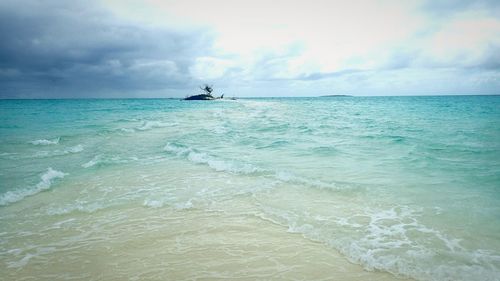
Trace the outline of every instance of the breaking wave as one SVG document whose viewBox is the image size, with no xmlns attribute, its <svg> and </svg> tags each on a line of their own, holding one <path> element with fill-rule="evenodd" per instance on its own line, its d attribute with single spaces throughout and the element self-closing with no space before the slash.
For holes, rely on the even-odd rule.
<svg viewBox="0 0 500 281">
<path fill-rule="evenodd" d="M 320 180 L 299 176 L 287 171 L 276 171 L 272 169 L 267 169 L 256 166 L 252 164 L 237 161 L 229 159 L 222 159 L 197 150 L 189 147 L 173 143 L 169 143 L 164 147 L 164 151 L 186 159 L 197 164 L 205 164 L 216 171 L 223 171 L 236 174 L 257 175 L 265 176 L 278 181 L 310 187 L 321 189 L 334 190 L 349 190 L 363 188 L 359 185 L 350 183 L 336 182 L 325 182 Z"/>
<path fill-rule="evenodd" d="M 84 150 L 84 146 L 80 144 L 63 150 L 45 151 L 39 151 L 32 156 L 33 157 L 37 158 L 41 158 L 57 156 L 62 156 L 64 155 L 78 153 Z"/>
<path fill-rule="evenodd" d="M 123 158 L 119 157 L 109 157 L 101 155 L 98 155 L 93 158 L 87 162 L 81 165 L 84 168 L 88 168 L 96 166 L 101 166 L 111 164 L 121 164 L 128 163 L 131 161 L 135 161 L 140 160 L 136 157 Z"/>
<path fill-rule="evenodd" d="M 31 141 L 30 143 L 34 145 L 55 145 L 59 143 L 60 139 L 60 137 L 57 138 L 52 140 L 42 139 Z"/>
<path fill-rule="evenodd" d="M 421 211 L 411 209 L 405 206 L 398 206 L 381 210 L 365 209 L 362 213 L 354 214 L 350 217 L 327 218 L 313 215 L 296 213 L 292 211 L 268 207 L 262 207 L 263 214 L 257 214 L 258 217 L 286 227 L 290 233 L 298 233 L 313 241 L 324 243 L 338 250 L 352 262 L 361 265 L 368 270 L 382 270 L 401 277 L 432 281 L 437 280 L 455 280 L 459 281 L 474 280 L 497 280 L 500 272 L 500 256 L 491 251 L 484 249 L 467 250 L 461 240 L 427 226 L 420 222 Z M 332 228 L 324 227 L 325 223 L 337 225 L 341 232 L 352 232 L 348 235 L 331 236 Z M 471 262 L 457 264 L 457 260 L 466 260 Z M 356 222 L 357 219 L 366 222 Z"/>
<path fill-rule="evenodd" d="M 136 128 L 136 129 L 141 131 L 150 130 L 154 128 L 160 128 L 172 126 L 173 124 L 163 122 L 159 121 L 144 121 L 142 125 L 141 126 Z"/>
<path fill-rule="evenodd" d="M 164 148 L 164 150 L 170 153 L 180 156 L 186 157 L 190 161 L 199 164 L 206 164 L 213 169 L 217 171 L 225 171 L 237 174 L 251 174 L 261 172 L 265 172 L 265 170 L 248 163 L 236 162 L 238 161 L 220 159 L 203 152 L 200 152 L 196 150 L 191 148 L 169 143 Z"/>
<path fill-rule="evenodd" d="M 4 206 L 13 203 L 17 202 L 29 196 L 31 196 L 43 191 L 50 189 L 50 188 L 55 180 L 64 178 L 67 174 L 60 171 L 55 170 L 49 167 L 46 172 L 41 175 L 41 180 L 36 186 L 29 188 L 20 189 L 9 191 L 5 193 L 0 196 L 0 206 Z"/>
</svg>

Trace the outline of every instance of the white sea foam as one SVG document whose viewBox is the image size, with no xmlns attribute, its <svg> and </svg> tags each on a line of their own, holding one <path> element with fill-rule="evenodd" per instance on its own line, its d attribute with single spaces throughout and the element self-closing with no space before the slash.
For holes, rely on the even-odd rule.
<svg viewBox="0 0 500 281">
<path fill-rule="evenodd" d="M 109 157 L 101 155 L 97 155 L 89 161 L 81 165 L 84 168 L 89 168 L 95 166 L 111 164 L 120 164 L 127 163 L 131 161 L 135 161 L 140 160 L 136 157 L 122 158 L 117 156 L 113 157 Z"/>
<path fill-rule="evenodd" d="M 36 186 L 29 188 L 20 189 L 9 191 L 5 193 L 0 196 L 0 206 L 3 206 L 20 201 L 26 197 L 34 195 L 44 190 L 48 190 L 56 179 L 64 178 L 67 174 L 60 171 L 55 170 L 49 167 L 45 173 L 41 175 L 41 180 Z"/>
<path fill-rule="evenodd" d="M 20 153 L 16 153 L 2 152 L 4 153 L 0 153 L 0 158 L 8 159 L 12 160 L 16 160 L 20 158 L 17 155 Z"/>
<path fill-rule="evenodd" d="M 64 151 L 64 152 L 69 153 L 77 153 L 83 151 L 84 149 L 83 145 L 80 144 L 78 145 L 71 147 Z"/>
<path fill-rule="evenodd" d="M 87 162 L 83 164 L 82 165 L 83 168 L 88 168 L 94 166 L 100 162 L 100 160 L 101 156 L 99 155 L 95 156 L 94 158 Z"/>
<path fill-rule="evenodd" d="M 192 198 L 186 201 L 181 201 L 180 203 L 177 198 L 173 196 L 169 196 L 167 199 L 167 197 L 161 198 L 148 198 L 143 201 L 143 206 L 153 208 L 161 208 L 165 206 L 171 206 L 178 210 L 191 209 L 193 206 Z"/>
<path fill-rule="evenodd" d="M 491 251 L 480 249 L 474 250 L 466 249 L 461 244 L 459 239 L 454 238 L 435 229 L 426 226 L 418 221 L 422 211 L 403 206 L 379 210 L 366 209 L 364 213 L 352 215 L 366 218 L 368 222 L 362 224 L 352 221 L 348 218 L 340 218 L 336 221 L 344 232 L 351 228 L 352 233 L 346 236 L 342 235 L 331 236 L 332 228 L 324 228 L 325 220 L 316 221 L 316 216 L 312 216 L 287 210 L 262 206 L 265 215 L 257 215 L 262 218 L 281 225 L 288 226 L 288 231 L 294 233 L 300 233 L 308 239 L 325 243 L 337 249 L 352 262 L 363 265 L 367 270 L 380 270 L 390 272 L 398 276 L 413 278 L 417 280 L 455 280 L 459 281 L 474 280 L 499 280 L 500 266 L 500 256 Z"/>
<path fill-rule="evenodd" d="M 46 173 L 44 173 L 41 177 L 41 183 L 40 181 L 37 185 L 37 187 L 44 189 L 49 189 L 54 179 L 59 178 L 63 178 L 66 174 L 60 171 L 55 170 L 49 167 Z"/>
<path fill-rule="evenodd" d="M 180 202 L 175 204 L 174 207 L 178 210 L 185 210 L 193 208 L 193 206 L 192 199 L 187 200 L 189 201 L 184 202 Z"/>
<path fill-rule="evenodd" d="M 54 247 L 38 247 L 34 253 L 26 253 L 20 260 L 7 262 L 7 267 L 10 268 L 21 268 L 27 265 L 31 259 L 48 254 L 52 253 L 57 249 Z"/>
<path fill-rule="evenodd" d="M 143 203 L 144 206 L 154 208 L 160 208 L 164 206 L 165 202 L 162 200 L 149 199 L 145 199 Z"/>
<path fill-rule="evenodd" d="M 149 130 L 155 128 L 161 128 L 171 126 L 172 124 L 167 123 L 159 121 L 144 121 L 142 125 L 136 129 L 142 131 Z"/>
<path fill-rule="evenodd" d="M 181 156 L 186 157 L 190 161 L 194 163 L 201 164 L 206 164 L 210 167 L 217 171 L 225 171 L 238 174 L 250 174 L 258 172 L 263 172 L 264 170 L 251 164 L 247 163 L 243 163 L 231 160 L 226 160 L 215 157 L 203 152 L 200 152 L 188 147 L 179 146 L 174 144 L 168 143 L 164 148 L 165 151 Z"/>
<path fill-rule="evenodd" d="M 52 140 L 42 139 L 31 141 L 30 143 L 34 145 L 54 145 L 59 143 L 60 139 L 59 137 L 57 138 Z"/>
<path fill-rule="evenodd" d="M 345 183 L 327 182 L 309 178 L 298 176 L 290 172 L 284 171 L 276 172 L 272 170 L 268 170 L 251 164 L 228 159 L 222 159 L 194 149 L 193 148 L 171 143 L 168 143 L 164 148 L 165 151 L 187 159 L 194 163 L 201 164 L 205 164 L 217 171 L 225 171 L 237 174 L 250 174 L 259 173 L 271 177 L 273 177 L 279 181 L 302 185 L 315 188 L 333 190 L 345 190 L 358 189 L 359 186 L 352 184 Z"/>
<path fill-rule="evenodd" d="M 232 173 L 243 174 L 250 174 L 261 171 L 260 169 L 250 164 L 244 163 L 239 163 L 235 161 L 218 159 L 218 158 L 207 155 L 209 154 L 191 151 L 188 155 L 187 158 L 194 163 L 205 164 L 217 171 L 227 171 Z"/>
<path fill-rule="evenodd" d="M 84 150 L 84 149 L 83 145 L 79 144 L 78 145 L 71 147 L 69 147 L 63 150 L 45 151 L 47 150 L 39 151 L 33 156 L 37 158 L 51 157 L 56 156 L 60 156 L 68 154 L 78 153 Z"/>
<path fill-rule="evenodd" d="M 344 185 L 340 186 L 340 185 L 334 182 L 329 183 L 314 179 L 311 179 L 303 177 L 297 176 L 292 173 L 284 171 L 280 171 L 275 173 L 275 177 L 280 180 L 286 182 L 298 184 L 317 188 L 322 189 L 337 190 L 352 189 L 354 186 Z"/>
<path fill-rule="evenodd" d="M 106 206 L 98 202 L 90 202 L 92 203 L 78 201 L 62 206 L 53 206 L 49 208 L 48 207 L 47 214 L 52 215 L 59 215 L 68 214 L 76 211 L 79 212 L 88 213 L 92 213 L 105 208 Z"/>
<path fill-rule="evenodd" d="M 171 143 L 167 143 L 167 144 L 164 148 L 165 151 L 176 154 L 177 156 L 181 156 L 193 150 L 190 148 L 177 145 Z"/>
<path fill-rule="evenodd" d="M 135 132 L 135 129 L 131 128 L 120 128 L 120 130 L 127 133 L 131 133 Z"/>
</svg>

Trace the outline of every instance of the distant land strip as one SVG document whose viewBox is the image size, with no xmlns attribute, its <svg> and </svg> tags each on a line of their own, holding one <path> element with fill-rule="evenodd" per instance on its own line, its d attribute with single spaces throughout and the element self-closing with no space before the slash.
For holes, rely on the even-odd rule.
<svg viewBox="0 0 500 281">
<path fill-rule="evenodd" d="M 323 96 L 319 96 L 322 97 L 352 97 L 352 95 L 321 95 Z"/>
</svg>

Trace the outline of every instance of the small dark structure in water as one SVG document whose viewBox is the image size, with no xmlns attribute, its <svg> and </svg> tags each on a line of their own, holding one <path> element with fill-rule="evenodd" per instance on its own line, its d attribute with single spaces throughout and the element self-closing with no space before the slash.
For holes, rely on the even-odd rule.
<svg viewBox="0 0 500 281">
<path fill-rule="evenodd" d="M 201 95 L 195 95 L 184 98 L 184 100 L 212 100 L 217 99 L 211 95 L 203 94 L 199 94 Z"/>
<path fill-rule="evenodd" d="M 201 87 L 199 88 L 205 92 L 202 94 L 189 96 L 183 99 L 186 100 L 209 100 L 222 99 L 224 95 L 222 95 L 219 97 L 214 97 L 212 94 L 213 90 L 212 86 L 205 84 L 204 87 Z"/>
</svg>

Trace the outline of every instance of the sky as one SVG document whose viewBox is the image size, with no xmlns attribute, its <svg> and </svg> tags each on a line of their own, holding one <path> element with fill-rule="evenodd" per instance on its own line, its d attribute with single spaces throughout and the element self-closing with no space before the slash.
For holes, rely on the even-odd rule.
<svg viewBox="0 0 500 281">
<path fill-rule="evenodd" d="M 391 95 L 437 95 L 500 94 L 500 1 L 432 0 L 358 0 L 347 1 L 325 0 L 122 0 L 0 0 L 0 98 L 121 98 L 180 97 L 199 93 L 198 86 L 206 83 L 214 86 L 215 94 L 240 97 L 348 95 L 370 96 Z"/>
</svg>

